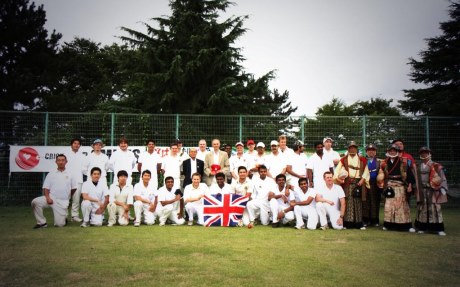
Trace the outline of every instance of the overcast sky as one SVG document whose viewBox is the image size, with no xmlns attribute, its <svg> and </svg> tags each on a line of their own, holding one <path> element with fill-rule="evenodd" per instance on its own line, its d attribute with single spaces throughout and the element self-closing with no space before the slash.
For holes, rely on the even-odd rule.
<svg viewBox="0 0 460 287">
<path fill-rule="evenodd" d="M 410 68 L 407 64 L 409 56 L 418 58 L 419 52 L 427 48 L 425 39 L 440 35 L 439 23 L 449 19 L 447 11 L 449 2 L 444 0 L 241 0 L 234 0 L 235 5 L 227 10 L 226 16 L 249 15 L 244 27 L 249 30 L 235 45 L 243 49 L 243 56 L 247 59 L 243 64 L 247 71 L 259 77 L 271 70 L 276 70 L 277 77 L 270 86 L 281 91 L 288 90 L 293 105 L 298 107 L 297 115 L 314 115 L 318 108 L 330 102 L 334 96 L 350 104 L 356 101 L 379 97 L 398 100 L 403 98 L 402 90 L 417 87 L 409 78 Z M 141 21 L 154 25 L 151 18 L 170 14 L 169 0 L 40 0 L 34 2 L 44 5 L 48 20 L 46 26 L 49 31 L 55 30 L 63 34 L 63 41 L 70 41 L 76 36 L 90 39 L 104 45 L 119 41 L 116 36 L 125 35 L 120 30 L 121 25 L 144 32 Z"/>
</svg>

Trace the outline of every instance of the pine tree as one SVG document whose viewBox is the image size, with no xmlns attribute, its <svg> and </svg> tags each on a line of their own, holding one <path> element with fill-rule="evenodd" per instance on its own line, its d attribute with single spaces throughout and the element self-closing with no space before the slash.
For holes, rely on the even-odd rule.
<svg viewBox="0 0 460 287">
<path fill-rule="evenodd" d="M 449 13 L 451 20 L 441 23 L 440 27 L 443 32 L 440 36 L 428 39 L 428 49 L 420 53 L 421 59 L 420 61 L 411 58 L 409 63 L 412 67 L 411 78 L 415 83 L 422 83 L 428 86 L 427 88 L 404 90 L 406 99 L 399 101 L 402 109 L 407 112 L 420 115 L 443 116 L 460 116 L 460 3 L 454 1 L 450 6 Z"/>
</svg>

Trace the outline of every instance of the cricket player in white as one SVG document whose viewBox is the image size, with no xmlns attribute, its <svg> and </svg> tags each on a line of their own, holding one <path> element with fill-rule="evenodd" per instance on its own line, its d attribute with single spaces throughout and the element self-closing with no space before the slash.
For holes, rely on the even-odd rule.
<svg viewBox="0 0 460 287">
<path fill-rule="evenodd" d="M 268 199 L 268 195 L 270 191 L 275 191 L 277 187 L 275 181 L 271 178 L 267 177 L 267 167 L 264 165 L 260 165 L 258 169 L 259 177 L 253 180 L 254 192 L 251 197 L 253 199 L 248 202 L 247 207 L 250 223 L 248 224 L 248 228 L 253 228 L 255 219 L 260 216 L 260 220 L 263 225 L 269 225 L 269 217 L 270 207 Z"/>
<path fill-rule="evenodd" d="M 253 183 L 248 177 L 248 172 L 246 167 L 242 166 L 241 165 L 238 169 L 238 180 L 231 183 L 231 193 L 238 194 L 244 196 L 251 197 L 252 193 L 254 192 L 254 188 Z M 238 223 L 238 226 L 248 225 L 250 223 L 249 216 L 247 209 L 246 207 L 245 209 L 242 218 Z"/>
<path fill-rule="evenodd" d="M 105 210 L 109 202 L 109 191 L 107 185 L 100 183 L 99 181 L 101 174 L 101 169 L 97 167 L 93 167 L 91 171 L 91 177 L 83 184 L 82 189 L 82 194 L 83 200 L 81 206 L 83 217 L 83 221 L 80 227 L 88 227 L 90 224 L 96 226 L 102 226 L 104 215 Z"/>
<path fill-rule="evenodd" d="M 158 189 L 158 173 L 161 168 L 161 158 L 159 154 L 155 150 L 155 141 L 151 139 L 147 141 L 147 150 L 141 153 L 138 159 L 137 169 L 142 175 L 142 172 L 148 169 L 151 173 L 151 179 L 149 183 L 155 191 Z M 138 181 L 141 182 L 142 178 Z"/>
<path fill-rule="evenodd" d="M 316 204 L 315 200 L 316 194 L 315 190 L 312 188 L 308 188 L 307 178 L 299 178 L 298 183 L 299 187 L 296 187 L 294 193 L 295 201 L 290 203 L 294 208 L 294 212 L 296 219 L 296 224 L 295 228 L 300 229 L 305 228 L 304 220 L 308 221 L 307 222 L 307 228 L 310 230 L 315 230 L 317 226 L 318 222 L 318 214 L 316 210 Z"/>
<path fill-rule="evenodd" d="M 183 197 L 185 205 L 185 209 L 188 215 L 188 224 L 189 226 L 193 225 L 193 220 L 195 215 L 197 216 L 199 225 L 204 225 L 203 212 L 203 202 L 202 198 L 209 193 L 209 188 L 205 183 L 201 183 L 201 175 L 198 173 L 194 173 L 192 176 L 192 183 L 186 186 L 184 190 L 184 197 Z"/>
<path fill-rule="evenodd" d="M 66 168 L 71 175 L 76 179 L 77 188 L 75 192 L 72 196 L 71 216 L 71 220 L 77 222 L 82 222 L 81 218 L 79 217 L 79 213 L 81 194 L 81 190 L 83 182 L 83 176 L 84 172 L 83 169 L 86 159 L 85 155 L 79 150 L 81 146 L 81 142 L 79 138 L 75 138 L 71 140 L 71 147 L 69 151 L 65 153 L 68 161 Z"/>
<path fill-rule="evenodd" d="M 286 176 L 283 174 L 279 174 L 276 176 L 276 180 L 277 188 L 274 190 L 269 192 L 268 197 L 271 212 L 272 216 L 272 227 L 279 227 L 280 220 L 282 220 L 282 223 L 285 224 L 295 219 L 294 210 L 293 206 L 291 206 L 291 201 L 295 201 L 293 190 L 289 189 L 292 187 L 288 184 L 286 184 Z"/>
<path fill-rule="evenodd" d="M 185 223 L 183 216 L 183 204 L 182 195 L 180 189 L 173 189 L 174 185 L 174 178 L 170 176 L 165 178 L 165 185 L 158 190 L 158 194 L 157 198 L 159 203 L 157 207 L 156 211 L 159 217 L 159 225 L 163 227 L 168 219 L 174 224 L 181 225 Z M 180 204 L 179 212 L 177 212 L 175 205 Z"/>
<path fill-rule="evenodd" d="M 209 189 L 210 190 L 210 194 L 227 194 L 231 193 L 231 185 L 228 184 L 225 180 L 225 174 L 221 172 L 218 172 L 215 176 L 216 182 L 211 185 Z"/>
<path fill-rule="evenodd" d="M 127 171 L 128 175 L 127 183 L 132 185 L 132 171 L 135 166 L 136 162 L 136 158 L 133 152 L 128 149 L 128 140 L 123 137 L 119 141 L 119 149 L 111 154 L 109 162 L 109 166 L 111 170 L 113 170 L 114 175 L 118 174 L 118 171 L 123 170 Z"/>
<path fill-rule="evenodd" d="M 157 216 L 155 212 L 157 207 L 157 196 L 156 191 L 149 184 L 151 177 L 151 172 L 148 170 L 144 170 L 141 175 L 142 182 L 137 183 L 134 187 L 134 191 L 133 193 L 135 202 L 134 203 L 135 216 L 134 225 L 135 227 L 139 227 L 141 222 L 142 214 L 144 215 L 144 223 L 148 225 L 153 225 Z"/>
<path fill-rule="evenodd" d="M 343 229 L 343 217 L 345 213 L 345 195 L 342 187 L 333 183 L 333 174 L 330 172 L 325 172 L 324 175 L 325 185 L 323 185 L 317 189 L 317 194 L 315 198 L 316 202 L 316 208 L 319 216 L 321 228 L 324 230 L 328 228 L 327 215 L 329 217 L 331 224 L 334 229 Z"/>
<path fill-rule="evenodd" d="M 109 157 L 102 152 L 103 143 L 101 139 L 94 140 L 92 145 L 93 151 L 87 155 L 83 168 L 83 173 L 87 174 L 87 178 L 90 178 L 91 169 L 94 167 L 99 167 L 101 170 L 101 174 L 100 183 L 107 185 L 107 172 L 109 168 Z"/>
<path fill-rule="evenodd" d="M 112 184 L 109 191 L 110 195 L 108 207 L 109 218 L 108 223 L 108 227 L 113 226 L 116 222 L 117 216 L 118 214 L 118 221 L 119 225 L 125 226 L 129 224 L 129 212 L 130 208 L 133 204 L 133 187 L 131 184 L 127 184 L 128 173 L 124 170 L 120 170 L 117 175 L 118 180 Z"/>
<path fill-rule="evenodd" d="M 34 199 L 31 204 L 37 223 L 34 227 L 34 229 L 45 228 L 47 227 L 46 219 L 43 214 L 43 208 L 47 208 L 49 207 L 53 210 L 54 218 L 54 225 L 58 227 L 62 227 L 66 225 L 67 210 L 69 205 L 69 201 L 71 197 L 75 192 L 77 187 L 76 181 L 65 168 L 67 161 L 65 154 L 59 154 L 56 158 L 57 170 L 48 173 L 43 184 L 43 195 Z"/>
</svg>

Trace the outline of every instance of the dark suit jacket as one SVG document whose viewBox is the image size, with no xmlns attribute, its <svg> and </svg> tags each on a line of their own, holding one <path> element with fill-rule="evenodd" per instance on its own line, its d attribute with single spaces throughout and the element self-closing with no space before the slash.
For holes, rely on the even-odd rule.
<svg viewBox="0 0 460 287">
<path fill-rule="evenodd" d="M 185 189 L 185 186 L 192 183 L 191 176 L 191 166 L 192 162 L 190 158 L 182 162 L 184 177 L 183 186 Z M 195 159 L 197 167 L 196 165 L 196 169 L 197 171 L 201 176 L 201 180 L 203 183 L 204 165 L 204 161 L 203 161 L 199 159 Z"/>
</svg>

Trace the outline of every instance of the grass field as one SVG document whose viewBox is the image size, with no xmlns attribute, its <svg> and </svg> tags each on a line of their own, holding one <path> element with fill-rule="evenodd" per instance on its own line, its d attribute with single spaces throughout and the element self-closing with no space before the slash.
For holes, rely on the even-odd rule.
<svg viewBox="0 0 460 287">
<path fill-rule="evenodd" d="M 31 209 L 26 207 L 0 207 L 0 223 L 2 250 L 0 257 L 0 286 L 254 286 L 458 286 L 460 282 L 460 210 L 451 208 L 444 210 L 447 236 L 443 237 L 431 234 L 417 234 L 383 231 L 379 228 L 369 228 L 365 231 L 355 230 L 322 230 L 313 231 L 257 226 L 253 229 L 241 228 L 207 228 L 196 226 L 163 226 L 120 227 L 80 228 L 77 222 L 63 228 L 50 227 L 39 230 L 31 229 L 35 222 Z M 46 213 L 49 225 L 52 225 L 52 215 L 49 209 Z"/>
</svg>

